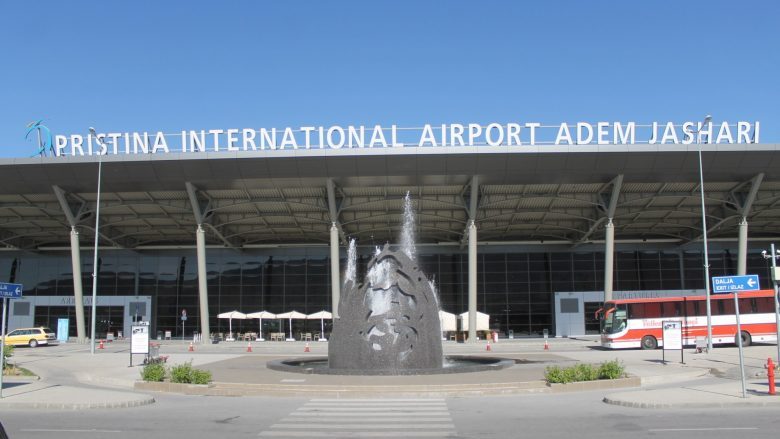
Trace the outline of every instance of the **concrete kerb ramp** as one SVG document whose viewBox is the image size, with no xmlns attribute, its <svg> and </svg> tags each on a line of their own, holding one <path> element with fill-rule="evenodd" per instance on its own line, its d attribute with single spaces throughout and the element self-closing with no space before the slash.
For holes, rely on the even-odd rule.
<svg viewBox="0 0 780 439">
<path fill-rule="evenodd" d="M 741 384 L 737 381 L 718 384 L 691 385 L 682 387 L 624 392 L 609 394 L 603 398 L 604 403 L 626 407 L 648 409 L 668 409 L 672 408 L 685 409 L 755 407 L 780 407 L 780 395 L 771 396 L 767 394 L 766 383 L 751 382 L 747 387 L 747 398 L 742 398 Z"/>
<path fill-rule="evenodd" d="M 0 411 L 18 409 L 26 410 L 35 409 L 62 410 L 77 410 L 137 407 L 154 403 L 155 399 L 151 395 L 125 391 L 92 388 L 51 384 L 42 381 L 14 382 L 9 387 L 4 386 L 3 397 L 0 401 Z"/>
</svg>

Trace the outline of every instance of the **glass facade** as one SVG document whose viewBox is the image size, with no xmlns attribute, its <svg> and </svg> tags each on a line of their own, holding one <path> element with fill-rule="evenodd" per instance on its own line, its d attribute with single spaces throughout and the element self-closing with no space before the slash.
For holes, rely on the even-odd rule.
<svg viewBox="0 0 780 439">
<path fill-rule="evenodd" d="M 603 290 L 603 252 L 514 252 L 507 248 L 491 250 L 479 252 L 477 272 L 478 310 L 491 315 L 491 326 L 503 332 L 512 330 L 515 335 L 538 335 L 546 328 L 553 334 L 553 292 Z M 274 249 L 273 255 L 268 251 L 209 249 L 207 255 L 210 324 L 213 332 L 228 332 L 228 321 L 217 319 L 217 313 L 235 310 L 250 312 L 265 310 L 276 313 L 294 310 L 308 314 L 330 309 L 330 270 L 327 247 L 306 249 Z M 197 261 L 194 250 L 143 252 L 109 250 L 102 253 L 99 262 L 98 295 L 152 296 L 152 330 L 181 335 L 181 309 L 187 309 L 188 317 L 184 330 L 189 335 L 200 323 L 197 277 Z M 697 251 L 621 251 L 615 253 L 615 291 L 682 289 L 704 289 L 703 255 Z M 0 253 L 0 280 L 25 284 L 24 296 L 73 296 L 73 289 L 70 253 Z M 468 302 L 468 258 L 466 253 L 433 253 L 418 249 L 421 268 L 437 285 L 443 310 L 458 314 L 466 311 Z M 722 250 L 710 254 L 711 276 L 736 274 L 736 251 Z M 748 255 L 748 273 L 760 275 L 762 288 L 771 288 L 768 263 L 756 252 Z M 52 325 L 56 319 L 73 313 L 67 310 L 36 309 L 36 324 Z M 85 296 L 91 295 L 92 258 L 85 253 L 82 257 L 82 282 Z M 319 332 L 320 321 L 294 321 L 293 331 Z M 232 321 L 234 331 L 257 331 L 257 320 Z M 288 322 L 264 321 L 263 331 L 289 330 Z M 362 255 L 358 262 L 359 278 L 364 274 L 370 256 Z"/>
</svg>

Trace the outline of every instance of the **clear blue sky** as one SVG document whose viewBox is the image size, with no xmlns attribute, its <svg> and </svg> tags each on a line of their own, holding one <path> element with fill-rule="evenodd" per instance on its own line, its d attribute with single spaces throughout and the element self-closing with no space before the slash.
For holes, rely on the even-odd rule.
<svg viewBox="0 0 780 439">
<path fill-rule="evenodd" d="M 0 7 L 0 157 L 27 157 L 35 152 L 35 144 L 24 140 L 26 124 L 42 118 L 55 134 L 85 133 L 90 125 L 101 131 L 160 131 L 339 124 L 419 126 L 423 123 L 629 121 L 645 122 L 698 120 L 711 113 L 716 121 L 762 121 L 761 143 L 780 142 L 780 6 L 778 1 L 570 1 L 389 1 L 167 2 L 134 0 L 125 2 L 87 1 L 49 2 L 4 1 Z"/>
</svg>

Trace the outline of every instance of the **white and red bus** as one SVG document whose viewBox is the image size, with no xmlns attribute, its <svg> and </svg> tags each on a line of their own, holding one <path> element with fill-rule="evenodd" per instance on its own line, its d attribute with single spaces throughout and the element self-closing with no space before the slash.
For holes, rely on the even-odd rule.
<svg viewBox="0 0 780 439">
<path fill-rule="evenodd" d="M 602 346 L 608 348 L 634 348 L 653 349 L 663 345 L 662 330 L 662 320 L 677 320 L 683 323 L 683 345 L 694 345 L 697 338 L 707 339 L 706 296 L 688 296 L 615 300 L 606 302 L 603 308 L 596 312 L 600 320 Z M 739 311 L 743 346 L 748 346 L 753 342 L 777 342 L 774 291 L 770 290 L 739 293 Z M 735 343 L 737 333 L 733 294 L 711 295 L 711 310 L 712 340 L 713 344 Z"/>
</svg>

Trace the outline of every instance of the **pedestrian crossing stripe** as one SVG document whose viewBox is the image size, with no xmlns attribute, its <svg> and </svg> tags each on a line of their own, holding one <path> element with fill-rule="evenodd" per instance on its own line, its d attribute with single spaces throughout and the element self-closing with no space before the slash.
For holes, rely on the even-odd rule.
<svg viewBox="0 0 780 439">
<path fill-rule="evenodd" d="M 445 399 L 362 399 L 312 399 L 266 430 L 259 433 L 258 437 L 357 438 L 389 438 L 394 437 L 417 438 L 437 438 L 454 437 L 456 432 Z"/>
</svg>

